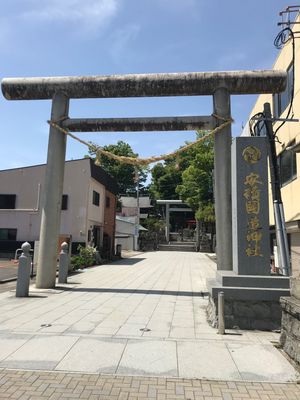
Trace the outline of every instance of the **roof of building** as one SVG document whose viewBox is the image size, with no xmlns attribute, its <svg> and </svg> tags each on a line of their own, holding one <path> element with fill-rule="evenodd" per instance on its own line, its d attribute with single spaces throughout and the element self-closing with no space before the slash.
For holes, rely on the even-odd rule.
<svg viewBox="0 0 300 400">
<path fill-rule="evenodd" d="M 111 176 L 102 168 L 100 166 L 96 166 L 93 160 L 90 158 L 91 177 L 98 181 L 100 183 L 104 185 L 107 190 L 114 194 L 120 193 L 119 192 L 119 187 L 116 180 Z M 32 168 L 45 166 L 47 164 L 37 164 L 35 165 L 28 166 L 22 167 L 23 166 L 18 167 L 1 170 L 0 172 L 3 172 L 16 170 L 20 170 Z M 87 160 L 87 158 L 80 158 L 82 159 L 69 160 L 65 161 L 65 163 L 69 163 Z"/>
<path fill-rule="evenodd" d="M 8 168 L 6 169 L 0 170 L 0 172 L 4 172 L 7 171 L 23 169 L 39 167 L 44 166 L 47 164 L 45 163 L 41 164 L 37 164 L 26 166 L 20 166 L 12 168 Z M 78 159 L 66 160 L 65 163 L 77 162 L 83 160 L 87 159 L 85 158 L 82 158 Z"/>
<path fill-rule="evenodd" d="M 134 225 L 135 225 L 135 217 L 126 217 L 118 215 L 116 215 L 116 220 L 120 221 Z"/>
</svg>

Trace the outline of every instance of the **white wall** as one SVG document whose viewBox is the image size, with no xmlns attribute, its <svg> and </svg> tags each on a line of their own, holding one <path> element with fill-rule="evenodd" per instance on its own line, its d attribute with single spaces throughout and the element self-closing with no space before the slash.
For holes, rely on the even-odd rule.
<svg viewBox="0 0 300 400">
<path fill-rule="evenodd" d="M 72 241 L 85 241 L 87 230 L 87 207 L 89 186 L 90 174 L 90 159 L 85 159 L 83 160 L 77 160 L 69 162 L 66 162 L 65 166 L 64 183 L 63 194 L 68 194 L 68 209 L 61 212 L 61 221 L 60 234 L 72 234 Z"/>
<path fill-rule="evenodd" d="M 16 194 L 16 202 L 15 206 L 19 211 L 13 210 L 0 210 L 0 228 L 13 228 L 17 229 L 17 240 L 37 240 L 39 235 L 40 219 L 41 215 L 40 208 L 41 200 L 38 205 L 38 198 L 39 186 L 40 188 L 40 195 L 42 194 L 45 166 L 36 166 L 38 167 L 22 168 L 4 171 L 0 171 L 0 194 Z M 21 211 L 23 209 L 28 211 Z"/>
<path fill-rule="evenodd" d="M 0 210 L 0 228 L 17 228 L 17 240 L 23 241 L 28 240 L 32 241 L 38 240 L 39 236 L 41 213 L 40 208 L 42 203 L 44 182 L 45 165 L 41 165 L 31 167 L 0 171 L 0 194 L 16 194 L 16 209 L 27 209 L 32 211 Z M 87 208 L 89 192 L 90 174 L 90 163 L 89 159 L 70 161 L 65 164 L 64 186 L 63 193 L 68 195 L 68 209 L 61 212 L 61 223 L 60 234 L 71 234 L 73 241 L 85 241 L 87 229 Z M 38 191 L 39 183 L 41 188 L 41 197 L 38 211 L 33 211 L 37 206 Z"/>
<path fill-rule="evenodd" d="M 89 182 L 88 197 L 88 224 L 91 225 L 96 225 L 103 226 L 104 224 L 105 197 L 105 187 L 94 179 L 90 178 Z M 95 206 L 93 203 L 93 191 L 99 192 L 100 198 L 99 206 Z"/>
<path fill-rule="evenodd" d="M 118 233 L 125 234 L 129 234 L 134 235 L 135 233 L 135 223 L 127 222 L 128 221 L 119 220 L 117 217 L 116 219 L 116 234 Z"/>
<path fill-rule="evenodd" d="M 117 218 L 116 219 L 116 231 L 115 235 L 118 236 L 118 234 L 127 235 L 131 235 L 127 238 L 116 238 L 115 241 L 116 245 L 121 244 L 122 245 L 122 249 L 127 250 L 133 250 L 135 246 L 135 240 L 134 236 L 135 232 L 135 223 L 132 223 L 128 221 L 121 220 Z"/>
<path fill-rule="evenodd" d="M 127 238 L 115 238 L 115 245 L 121 244 L 122 248 L 122 250 L 133 250 L 134 248 L 134 236 L 131 236 Z"/>
<path fill-rule="evenodd" d="M 296 232 L 298 233 L 292 233 L 291 236 L 291 254 L 292 268 L 292 272 L 294 277 L 300 278 L 300 232 Z"/>
</svg>

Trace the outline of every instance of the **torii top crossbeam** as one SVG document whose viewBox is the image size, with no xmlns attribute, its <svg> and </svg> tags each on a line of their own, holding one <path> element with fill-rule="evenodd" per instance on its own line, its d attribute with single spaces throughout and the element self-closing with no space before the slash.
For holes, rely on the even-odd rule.
<svg viewBox="0 0 300 400">
<path fill-rule="evenodd" d="M 6 78 L 2 80 L 2 92 L 7 100 L 33 100 L 52 99 L 55 93 L 63 93 L 69 98 L 106 98 L 139 97 L 182 96 L 213 95 L 216 90 L 221 87 L 226 89 L 231 94 L 248 94 L 279 93 L 285 89 L 286 81 L 286 71 L 263 70 L 259 71 L 241 71 L 174 73 L 146 74 L 114 75 L 103 76 L 53 77 L 15 78 Z"/>
</svg>

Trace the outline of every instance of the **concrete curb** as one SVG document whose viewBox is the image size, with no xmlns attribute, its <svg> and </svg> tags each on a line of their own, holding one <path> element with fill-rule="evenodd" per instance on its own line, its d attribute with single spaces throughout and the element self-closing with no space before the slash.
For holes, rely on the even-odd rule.
<svg viewBox="0 0 300 400">
<path fill-rule="evenodd" d="M 0 281 L 0 284 L 11 283 L 9 282 L 17 281 L 17 277 L 13 277 L 15 278 L 10 278 L 4 279 Z"/>
</svg>

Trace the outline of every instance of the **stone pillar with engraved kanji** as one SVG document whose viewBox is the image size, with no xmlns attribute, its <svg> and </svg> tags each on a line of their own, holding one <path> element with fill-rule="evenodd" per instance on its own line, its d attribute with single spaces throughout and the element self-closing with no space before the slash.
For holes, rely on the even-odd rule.
<svg viewBox="0 0 300 400">
<path fill-rule="evenodd" d="M 270 247 L 269 224 L 269 207 L 268 190 L 267 139 L 264 137 L 239 137 L 234 139 L 232 146 L 232 194 L 233 216 L 233 271 L 239 275 L 270 275 Z"/>
</svg>

